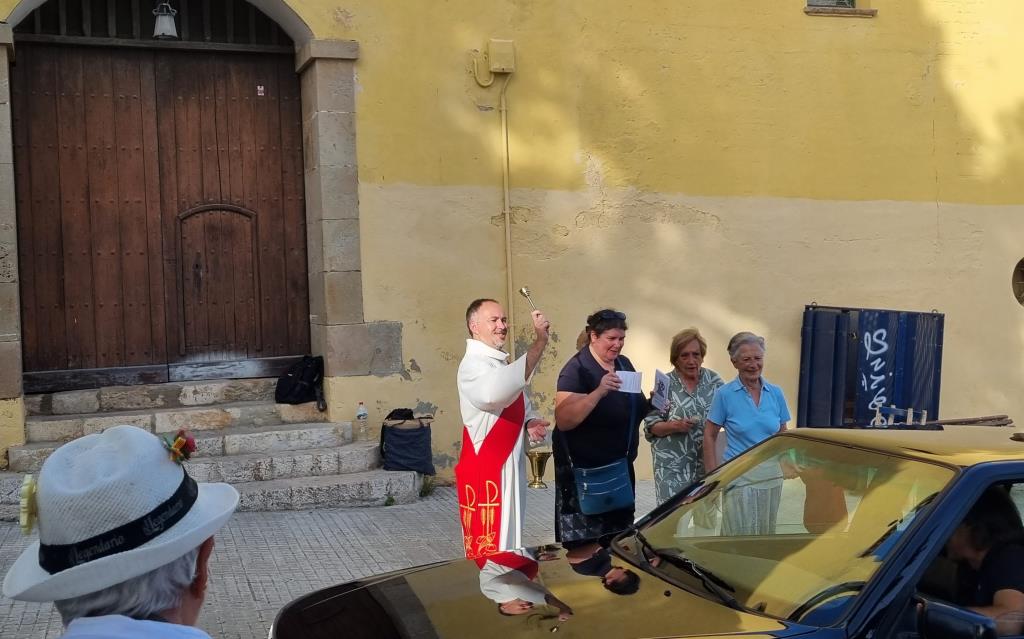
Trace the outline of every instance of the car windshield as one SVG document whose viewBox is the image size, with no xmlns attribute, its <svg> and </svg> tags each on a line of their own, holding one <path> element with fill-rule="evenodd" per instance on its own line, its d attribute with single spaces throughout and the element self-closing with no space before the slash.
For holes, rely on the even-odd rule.
<svg viewBox="0 0 1024 639">
<path fill-rule="evenodd" d="M 678 505 L 644 526 L 641 537 L 662 574 L 696 582 L 697 589 L 728 604 L 821 626 L 837 621 L 853 601 L 862 587 L 886 560 L 911 522 L 956 475 L 950 467 L 796 436 L 783 436 L 771 439 L 719 469 L 675 499 Z"/>
</svg>

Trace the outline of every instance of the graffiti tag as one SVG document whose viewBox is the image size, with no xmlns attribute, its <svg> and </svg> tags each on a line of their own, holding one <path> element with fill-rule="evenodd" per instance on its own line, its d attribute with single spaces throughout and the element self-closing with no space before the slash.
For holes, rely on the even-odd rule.
<svg viewBox="0 0 1024 639">
<path fill-rule="evenodd" d="M 887 392 L 884 355 L 889 351 L 887 330 L 882 327 L 872 332 L 865 333 L 863 342 L 865 350 L 865 358 L 868 363 L 869 372 L 861 374 L 861 384 L 864 391 L 874 392 L 873 398 L 868 405 L 869 410 L 874 410 L 886 404 L 888 400 Z"/>
</svg>

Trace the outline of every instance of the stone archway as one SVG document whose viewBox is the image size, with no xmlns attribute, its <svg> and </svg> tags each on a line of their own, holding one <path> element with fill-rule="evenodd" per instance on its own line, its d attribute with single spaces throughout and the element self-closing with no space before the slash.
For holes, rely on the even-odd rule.
<svg viewBox="0 0 1024 639">
<path fill-rule="evenodd" d="M 6 467 L 6 448 L 24 442 L 24 404 L 22 396 L 22 352 L 16 218 L 14 184 L 12 118 L 10 104 L 9 67 L 13 57 L 13 35 L 10 25 L 0 23 L 0 360 L 5 363 L 0 368 L 0 467 Z"/>
<path fill-rule="evenodd" d="M 260 10 L 280 26 L 299 47 L 313 39 L 313 33 L 306 23 L 284 0 L 248 0 L 248 2 Z M 7 17 L 6 22 L 12 28 L 19 24 L 37 8 L 45 4 L 48 0 L 20 0 Z"/>
</svg>

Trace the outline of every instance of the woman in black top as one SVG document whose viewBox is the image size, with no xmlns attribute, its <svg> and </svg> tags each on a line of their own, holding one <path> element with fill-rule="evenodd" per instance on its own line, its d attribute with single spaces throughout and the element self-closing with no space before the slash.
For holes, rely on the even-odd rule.
<svg viewBox="0 0 1024 639">
<path fill-rule="evenodd" d="M 607 309 L 596 312 L 587 319 L 588 342 L 565 364 L 558 378 L 555 411 L 556 429 L 553 434 L 556 491 L 555 528 L 556 539 L 568 549 L 600 540 L 605 543 L 613 535 L 629 527 L 634 519 L 634 506 L 595 515 L 586 515 L 581 512 L 571 466 L 592 468 L 609 464 L 627 457 L 631 482 L 635 485 L 633 462 L 637 455 L 639 422 L 647 413 L 647 401 L 640 393 L 617 392 L 623 382 L 614 372 L 635 370 L 630 361 L 620 354 L 627 329 L 626 318 L 623 313 Z"/>
</svg>

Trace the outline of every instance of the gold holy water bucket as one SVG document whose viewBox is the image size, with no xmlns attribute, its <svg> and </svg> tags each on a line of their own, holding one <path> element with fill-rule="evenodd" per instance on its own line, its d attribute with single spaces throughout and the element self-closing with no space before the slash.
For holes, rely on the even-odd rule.
<svg viewBox="0 0 1024 639">
<path fill-rule="evenodd" d="M 542 489 L 546 489 L 547 487 L 543 480 L 547 463 L 552 454 L 552 450 L 528 450 L 526 454 L 530 463 L 530 481 L 528 484 L 529 488 Z"/>
</svg>

